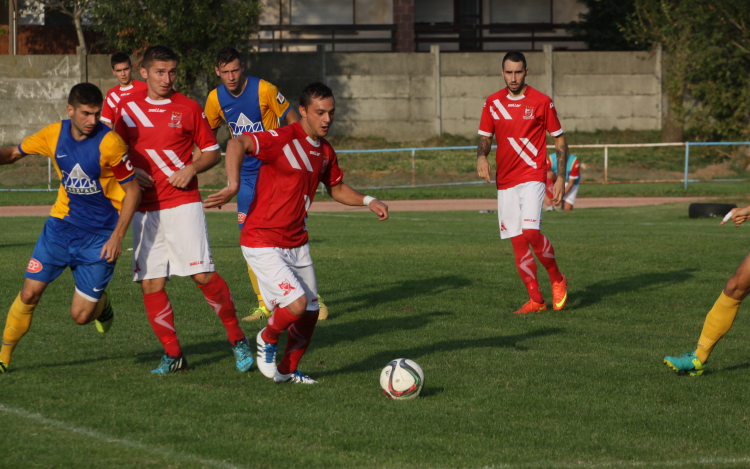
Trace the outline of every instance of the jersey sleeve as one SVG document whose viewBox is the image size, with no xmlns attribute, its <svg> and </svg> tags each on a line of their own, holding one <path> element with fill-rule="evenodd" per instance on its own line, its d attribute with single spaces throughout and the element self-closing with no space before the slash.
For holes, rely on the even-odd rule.
<svg viewBox="0 0 750 469">
<path fill-rule="evenodd" d="M 124 140 L 115 132 L 109 132 L 102 140 L 100 145 L 101 163 L 103 167 L 110 167 L 119 183 L 124 183 L 133 179 L 135 175 L 133 166 L 128 157 L 127 150 Z"/>
<path fill-rule="evenodd" d="M 18 147 L 19 151 L 24 155 L 37 154 L 45 156 L 49 158 L 53 158 L 60 132 L 61 126 L 61 121 L 53 124 L 48 125 L 38 132 L 24 139 Z"/>
<path fill-rule="evenodd" d="M 325 185 L 330 187 L 338 184 L 342 182 L 343 178 L 343 172 L 339 166 L 336 153 L 331 149 L 332 156 L 328 165 L 328 166 L 323 173 L 320 180 Z"/>
<path fill-rule="evenodd" d="M 209 124 L 212 130 L 218 129 L 221 125 L 223 119 L 223 115 L 220 104 L 218 100 L 218 95 L 216 89 L 213 89 L 210 93 L 207 99 L 205 109 L 205 114 Z"/>
<path fill-rule="evenodd" d="M 262 92 L 264 87 L 265 89 L 264 97 L 267 105 L 276 116 L 280 118 L 285 118 L 290 108 L 289 102 L 286 99 L 281 93 L 276 86 L 264 80 L 261 80 L 261 84 L 259 92 Z"/>
<path fill-rule="evenodd" d="M 108 93 L 104 101 L 100 121 L 111 124 L 114 122 L 115 118 L 116 106 L 113 101 L 110 93 Z"/>
<path fill-rule="evenodd" d="M 244 135 L 250 135 L 254 140 L 255 149 L 252 155 L 248 154 L 249 156 L 253 156 L 264 162 L 273 162 L 283 152 L 283 148 L 287 140 L 279 136 L 278 130 L 272 130 L 270 131 L 253 133 L 249 132 L 244 133 Z"/>
<path fill-rule="evenodd" d="M 129 145 L 129 140 L 128 125 L 127 121 L 130 120 L 129 115 L 127 118 L 123 118 L 121 115 L 120 118 L 115 119 L 114 131 L 121 137 L 127 148 Z M 118 111 L 123 114 L 124 111 L 124 107 L 121 107 Z"/>
<path fill-rule="evenodd" d="M 568 179 L 571 180 L 578 180 L 580 176 L 579 161 L 576 159 L 573 164 L 569 176 L 568 174 Z"/>
<path fill-rule="evenodd" d="M 549 134 L 553 137 L 559 136 L 563 134 L 563 130 L 556 112 L 553 101 L 549 100 L 549 104 L 545 104 L 546 110 L 546 129 Z"/>
<path fill-rule="evenodd" d="M 220 149 L 220 147 L 205 114 L 198 104 L 196 103 L 194 112 L 194 134 L 193 136 L 194 142 L 202 152 L 211 151 Z"/>
<path fill-rule="evenodd" d="M 482 112 L 479 129 L 478 133 L 483 136 L 492 138 L 494 134 L 495 128 L 494 120 L 492 114 L 491 104 L 488 98 L 485 102 Z"/>
</svg>

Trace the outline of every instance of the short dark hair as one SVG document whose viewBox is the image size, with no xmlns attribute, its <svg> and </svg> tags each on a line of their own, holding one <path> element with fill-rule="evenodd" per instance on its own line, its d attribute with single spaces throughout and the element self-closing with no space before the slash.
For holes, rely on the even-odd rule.
<svg viewBox="0 0 750 469">
<path fill-rule="evenodd" d="M 519 51 L 512 51 L 507 53 L 504 57 L 502 61 L 502 68 L 504 69 L 505 62 L 509 60 L 513 62 L 523 62 L 523 68 L 526 69 L 527 65 L 526 59 L 523 53 Z"/>
<path fill-rule="evenodd" d="M 128 66 L 132 66 L 131 59 L 126 53 L 122 52 L 117 52 L 111 55 L 111 67 L 114 71 L 115 65 L 126 62 L 128 63 Z"/>
<path fill-rule="evenodd" d="M 313 98 L 326 99 L 324 98 L 333 97 L 332 89 L 320 82 L 315 82 L 309 84 L 304 88 L 300 97 L 300 105 L 306 108 L 310 105 Z"/>
<path fill-rule="evenodd" d="M 101 106 L 103 103 L 103 96 L 101 90 L 96 85 L 89 83 L 80 83 L 72 87 L 68 99 L 68 104 L 76 108 L 80 105 L 96 105 Z"/>
<path fill-rule="evenodd" d="M 228 64 L 236 60 L 241 60 L 240 54 L 235 48 L 231 47 L 224 47 L 219 50 L 216 56 L 216 68 L 220 67 L 223 65 Z"/>
<path fill-rule="evenodd" d="M 179 56 L 169 47 L 161 45 L 150 46 L 145 52 L 142 61 L 142 67 L 148 69 L 153 62 L 158 61 L 175 61 L 179 64 Z"/>
</svg>

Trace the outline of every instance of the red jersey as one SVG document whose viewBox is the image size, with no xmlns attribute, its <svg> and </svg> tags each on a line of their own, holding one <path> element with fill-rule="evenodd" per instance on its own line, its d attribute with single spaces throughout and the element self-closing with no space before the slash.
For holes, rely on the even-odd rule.
<svg viewBox="0 0 750 469">
<path fill-rule="evenodd" d="M 256 187 L 256 195 L 249 209 L 241 235 L 241 245 L 252 248 L 273 247 L 289 249 L 301 246 L 309 242 L 306 225 L 307 211 L 313 201 L 320 182 L 328 186 L 336 185 L 342 181 L 343 173 L 338 165 L 336 154 L 331 145 L 323 138 L 316 142 L 309 138 L 298 122 L 282 128 L 258 133 L 244 133 L 255 138 L 255 151 L 253 156 L 261 161 Z"/>
<path fill-rule="evenodd" d="M 169 100 L 151 100 L 147 95 L 147 91 L 139 91 L 122 100 L 119 107 L 120 116 L 117 120 L 115 129 L 129 147 L 129 152 L 132 162 L 136 167 L 146 171 L 155 181 L 154 186 L 142 192 L 142 198 L 137 211 L 149 211 L 167 209 L 189 203 L 202 201 L 198 189 L 198 180 L 195 176 L 185 189 L 179 189 L 171 185 L 167 180 L 173 173 L 191 163 L 194 143 L 204 152 L 216 150 L 220 148 L 200 105 L 196 102 L 175 91 Z"/>
<path fill-rule="evenodd" d="M 546 131 L 556 138 L 563 133 L 553 102 L 550 98 L 527 85 L 524 95 L 517 97 L 510 96 L 507 87 L 491 95 L 485 102 L 479 128 L 479 134 L 488 137 L 495 135 L 497 143 L 496 160 L 497 171 L 496 176 L 497 188 L 501 190 L 531 181 L 545 182 L 547 169 L 546 146 Z"/>
<path fill-rule="evenodd" d="M 109 90 L 106 95 L 103 105 L 100 121 L 114 125 L 116 118 L 118 105 L 123 98 L 132 94 L 138 91 L 147 89 L 146 83 L 134 79 L 128 87 L 122 88 L 119 84 Z"/>
</svg>

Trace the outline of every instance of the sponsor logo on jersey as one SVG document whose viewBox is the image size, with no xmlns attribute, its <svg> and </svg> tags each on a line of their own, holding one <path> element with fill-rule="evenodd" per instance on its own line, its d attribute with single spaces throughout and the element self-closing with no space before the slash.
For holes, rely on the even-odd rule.
<svg viewBox="0 0 750 469">
<path fill-rule="evenodd" d="M 192 262 L 188 265 L 191 266 L 201 265 L 205 262 L 203 261 L 194 261 L 196 262 Z"/>
<path fill-rule="evenodd" d="M 226 108 L 228 109 L 224 109 L 225 114 L 226 113 L 230 112 L 233 108 Z"/>
<path fill-rule="evenodd" d="M 76 164 L 69 174 L 68 172 L 62 171 L 63 177 L 62 183 L 68 193 L 75 194 L 85 194 L 87 195 L 101 192 L 101 189 L 97 186 L 95 181 L 91 180 L 87 174 L 81 168 L 80 164 Z"/>
<path fill-rule="evenodd" d="M 37 273 L 43 270 L 43 266 L 40 262 L 33 258 L 31 258 L 29 262 L 27 267 L 27 271 L 31 273 Z"/>
<path fill-rule="evenodd" d="M 244 224 L 244 223 L 246 219 L 246 214 L 241 212 L 238 212 L 238 224 Z"/>
<path fill-rule="evenodd" d="M 511 103 L 507 104 L 507 107 L 521 107 L 521 105 L 517 103 Z"/>
<path fill-rule="evenodd" d="M 295 287 L 291 286 L 291 285 L 287 279 L 285 279 L 281 284 L 280 282 L 279 286 L 284 292 L 284 296 L 287 296 L 291 291 L 295 289 Z"/>
<path fill-rule="evenodd" d="M 67 154 L 62 154 L 64 155 L 56 155 L 56 156 L 58 159 L 63 158 L 67 156 Z"/>
<path fill-rule="evenodd" d="M 526 106 L 523 118 L 526 119 L 533 119 L 534 117 L 533 113 L 534 109 L 533 106 Z"/>
<path fill-rule="evenodd" d="M 533 223 L 538 221 L 535 219 L 526 218 L 525 220 L 524 218 L 524 222 L 531 222 Z"/>
<path fill-rule="evenodd" d="M 550 108 L 554 108 L 555 107 L 553 102 L 550 103 Z"/>
<path fill-rule="evenodd" d="M 278 137 L 278 133 L 274 130 L 269 130 L 269 133 L 275 137 Z"/>
<path fill-rule="evenodd" d="M 276 100 L 280 103 L 278 104 L 283 104 L 285 101 L 285 97 L 280 92 L 277 92 L 277 95 Z"/>
<path fill-rule="evenodd" d="M 176 128 L 180 128 L 182 127 L 181 122 L 182 117 L 182 113 L 174 111 L 173 110 L 170 122 L 168 125 L 171 127 Z"/>
<path fill-rule="evenodd" d="M 321 155 L 320 152 L 312 151 L 308 152 L 312 155 L 319 156 Z"/>
<path fill-rule="evenodd" d="M 240 135 L 244 133 L 249 133 L 260 132 L 264 130 L 263 125 L 260 121 L 256 123 L 252 121 L 243 114 L 245 113 L 241 113 L 235 122 L 230 122 L 229 125 L 232 135 L 236 136 Z"/>
<path fill-rule="evenodd" d="M 161 113 L 166 112 L 166 110 L 161 108 L 151 108 L 150 110 L 149 108 L 147 112 L 152 112 Z"/>
</svg>

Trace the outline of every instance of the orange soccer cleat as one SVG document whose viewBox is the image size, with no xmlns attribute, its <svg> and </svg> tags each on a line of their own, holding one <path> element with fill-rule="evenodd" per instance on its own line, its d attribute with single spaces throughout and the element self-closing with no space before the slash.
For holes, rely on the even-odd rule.
<svg viewBox="0 0 750 469">
<path fill-rule="evenodd" d="M 553 309 L 557 311 L 562 310 L 565 306 L 567 302 L 567 278 L 563 275 L 562 281 L 552 284 L 553 304 Z"/>
<path fill-rule="evenodd" d="M 537 312 L 546 311 L 547 309 L 546 303 L 542 302 L 543 303 L 538 303 L 532 300 L 530 300 L 524 304 L 520 310 L 513 312 L 516 314 L 525 314 Z"/>
</svg>

